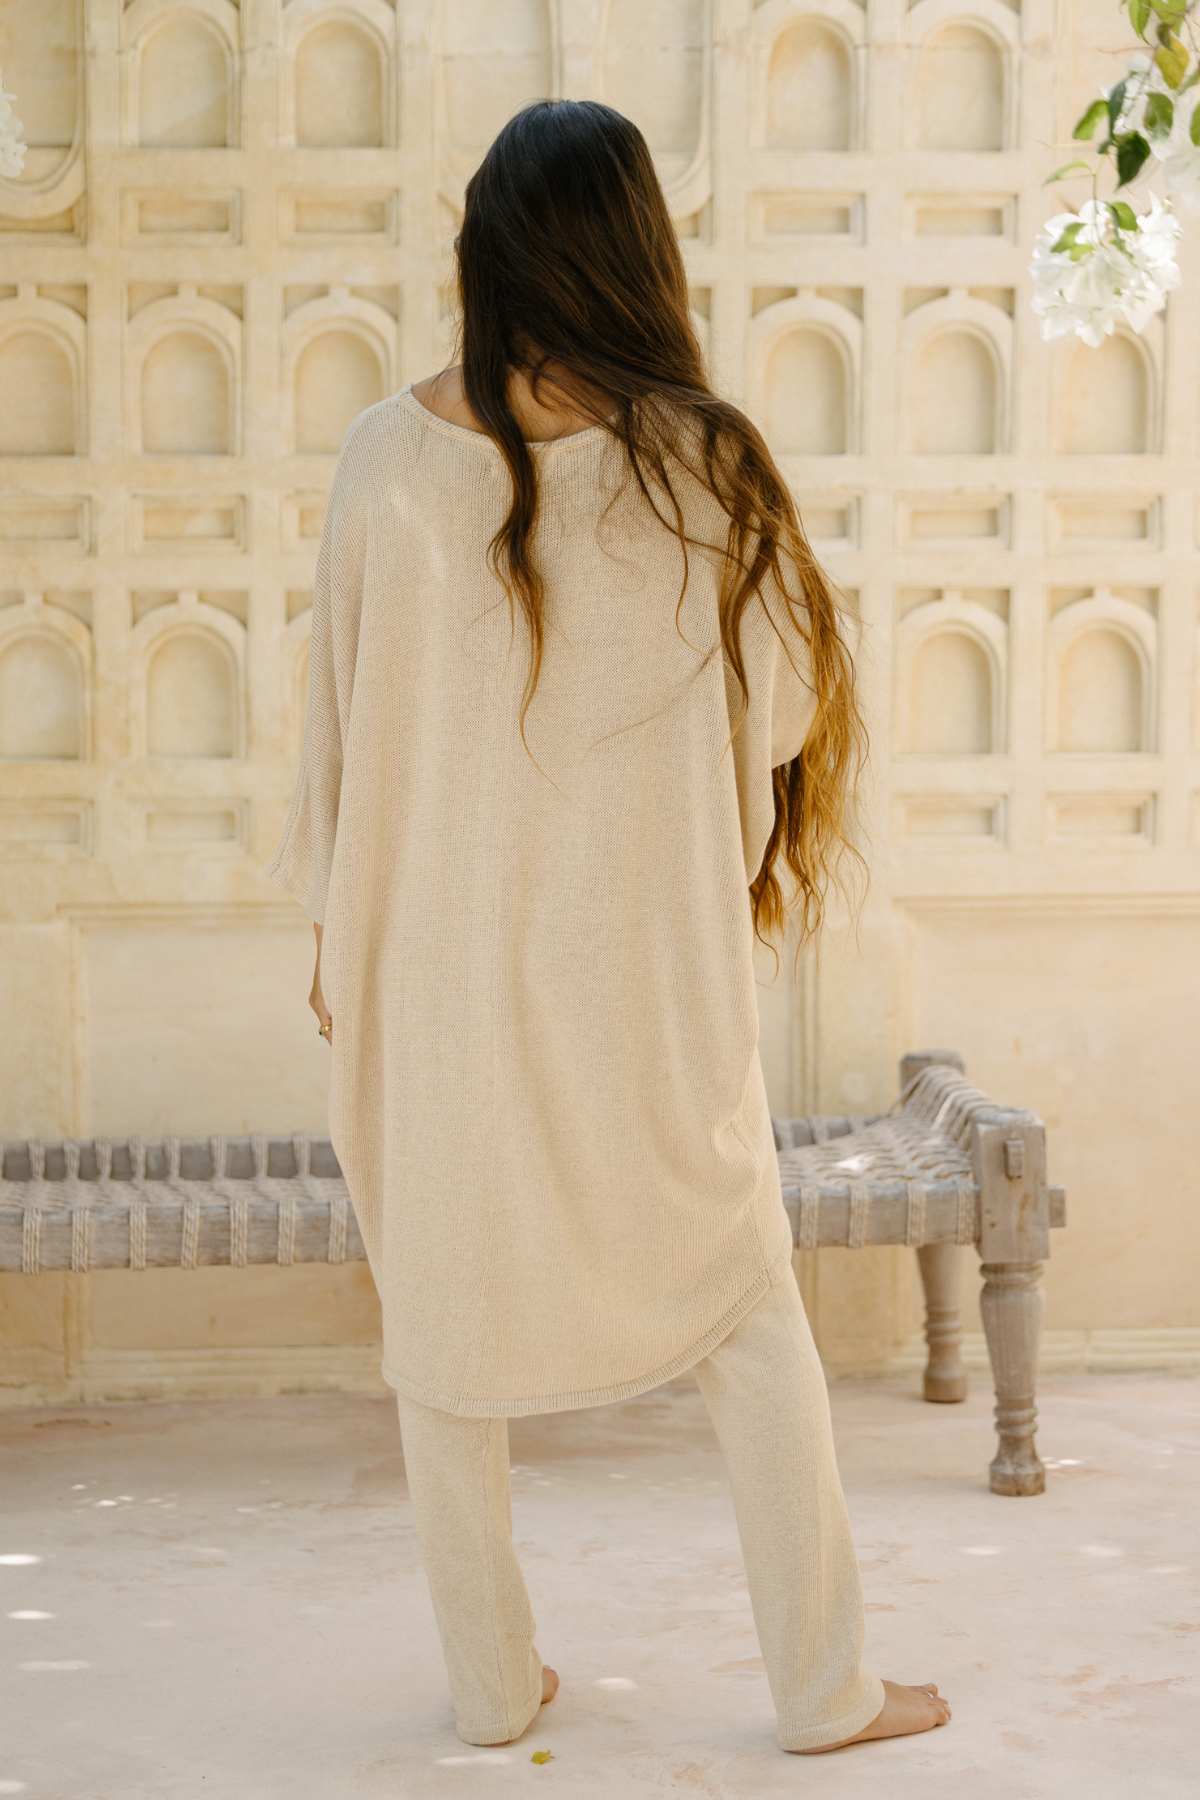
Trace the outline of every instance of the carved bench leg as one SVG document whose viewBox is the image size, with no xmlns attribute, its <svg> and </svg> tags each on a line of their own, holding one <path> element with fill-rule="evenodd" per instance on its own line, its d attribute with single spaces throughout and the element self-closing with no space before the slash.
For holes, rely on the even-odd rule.
<svg viewBox="0 0 1200 1800">
<path fill-rule="evenodd" d="M 1041 1262 L 987 1263 L 980 1264 L 984 1282 L 981 1297 L 981 1308 L 995 1385 L 995 1418 L 999 1441 L 996 1455 L 990 1466 L 991 1491 L 1005 1495 L 1034 1495 L 1045 1491 L 1045 1471 L 1034 1444 L 1036 1417 L 1035 1392 L 1037 1359 L 1044 1305 Z"/>
<path fill-rule="evenodd" d="M 926 1312 L 925 1329 L 928 1357 L 923 1379 L 923 1398 L 932 1402 L 958 1402 L 966 1399 L 967 1379 L 962 1359 L 962 1331 L 959 1307 L 959 1284 L 961 1272 L 960 1246 L 955 1243 L 938 1243 L 918 1247 L 917 1256 L 924 1291 Z"/>
</svg>

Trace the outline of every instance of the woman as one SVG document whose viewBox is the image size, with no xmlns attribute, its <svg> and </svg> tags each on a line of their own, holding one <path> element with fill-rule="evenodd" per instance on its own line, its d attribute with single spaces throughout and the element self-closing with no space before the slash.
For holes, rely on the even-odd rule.
<svg viewBox="0 0 1200 1800">
<path fill-rule="evenodd" d="M 384 1376 L 396 1393 L 407 1479 L 449 1676 L 457 1733 L 472 1745 L 512 1742 L 558 1686 L 542 1659 L 511 1535 L 507 1418 L 621 1400 L 693 1368 L 724 1450 L 781 1748 L 804 1752 L 926 1729 L 950 1717 L 935 1687 L 885 1682 L 863 1665 L 860 1582 L 833 1450 L 826 1386 L 797 1287 L 758 1043 L 753 942 L 787 921 L 782 875 L 793 878 L 804 930 L 820 925 L 824 881 L 842 849 L 850 761 L 865 739 L 834 603 L 761 434 L 707 386 L 677 242 L 644 138 L 626 117 L 595 101 L 537 101 L 507 123 L 469 183 L 457 251 L 462 363 L 365 408 L 344 434 L 315 573 L 306 732 L 296 794 L 271 868 L 316 923 L 318 958 L 310 1001 L 332 1048 L 329 1127 L 382 1302 Z"/>
</svg>

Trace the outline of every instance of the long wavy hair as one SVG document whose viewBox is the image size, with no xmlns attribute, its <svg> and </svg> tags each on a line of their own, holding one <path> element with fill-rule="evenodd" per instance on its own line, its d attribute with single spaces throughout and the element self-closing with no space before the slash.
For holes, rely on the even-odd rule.
<svg viewBox="0 0 1200 1800">
<path fill-rule="evenodd" d="M 542 99 L 525 106 L 504 125 L 466 185 L 464 216 L 454 242 L 459 316 L 456 331 L 463 394 L 474 416 L 502 451 L 512 478 L 511 509 L 489 545 L 489 559 L 510 597 L 517 596 L 531 632 L 531 660 L 520 713 L 521 736 L 542 663 L 544 586 L 529 549 L 539 502 L 535 462 L 507 396 L 512 373 L 527 373 L 537 397 L 544 382 L 553 399 L 610 430 L 623 444 L 629 467 L 657 516 L 681 541 L 687 583 L 687 545 L 704 543 L 687 532 L 670 465 L 705 483 L 728 521 L 726 542 L 717 546 L 723 569 L 719 597 L 721 645 L 740 687 L 743 719 L 749 692 L 738 633 L 740 615 L 769 578 L 806 644 L 817 709 L 801 754 L 773 771 L 775 817 L 761 866 L 750 887 L 754 933 L 765 945 L 795 917 L 801 947 L 822 925 L 829 879 L 844 887 L 842 866 L 847 856 L 868 872 L 851 832 L 869 740 L 856 695 L 854 661 L 840 629 L 834 585 L 817 564 L 789 489 L 758 429 L 737 407 L 712 392 L 690 315 L 685 265 L 651 155 L 640 129 L 618 110 L 594 100 Z M 670 517 L 663 517 L 652 490 L 665 497 Z"/>
</svg>

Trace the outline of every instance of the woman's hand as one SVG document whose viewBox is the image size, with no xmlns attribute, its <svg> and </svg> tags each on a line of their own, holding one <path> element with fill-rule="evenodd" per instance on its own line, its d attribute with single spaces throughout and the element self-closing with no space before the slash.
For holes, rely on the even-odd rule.
<svg viewBox="0 0 1200 1800">
<path fill-rule="evenodd" d="M 322 935 L 322 925 L 314 920 L 314 930 L 316 942 L 316 962 L 308 1003 L 318 1018 L 320 1034 L 324 1036 L 327 1042 L 332 1043 L 332 1018 L 326 1005 L 320 984 L 320 954 Z"/>
</svg>

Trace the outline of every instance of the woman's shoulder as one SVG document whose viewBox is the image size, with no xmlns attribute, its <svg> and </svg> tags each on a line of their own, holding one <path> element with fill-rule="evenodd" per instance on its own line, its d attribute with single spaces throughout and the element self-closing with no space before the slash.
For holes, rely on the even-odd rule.
<svg viewBox="0 0 1200 1800">
<path fill-rule="evenodd" d="M 394 442 L 397 426 L 406 416 L 402 403 L 403 390 L 398 390 L 368 405 L 352 416 L 344 429 L 338 453 L 339 462 L 353 457 L 366 461 L 370 459 L 372 451 Z"/>
</svg>

